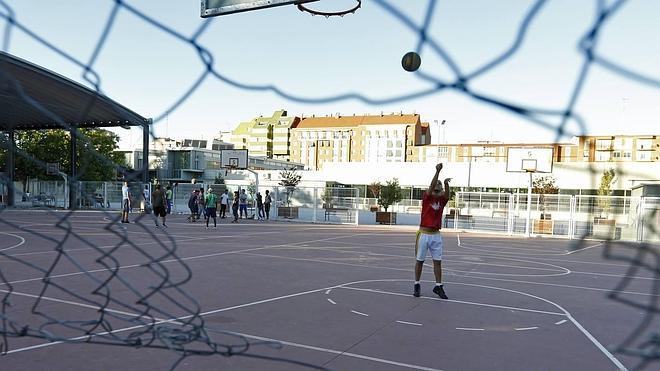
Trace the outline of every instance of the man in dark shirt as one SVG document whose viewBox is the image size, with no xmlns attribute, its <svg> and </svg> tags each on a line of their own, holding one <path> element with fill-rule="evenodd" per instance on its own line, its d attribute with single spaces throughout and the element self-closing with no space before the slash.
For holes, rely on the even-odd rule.
<svg viewBox="0 0 660 371">
<path fill-rule="evenodd" d="M 160 184 L 156 185 L 156 190 L 152 193 L 151 198 L 155 223 L 157 228 L 159 227 L 158 218 L 160 216 L 162 220 L 163 227 L 167 228 L 166 222 L 167 208 L 167 201 L 165 193 L 162 190 Z"/>
</svg>

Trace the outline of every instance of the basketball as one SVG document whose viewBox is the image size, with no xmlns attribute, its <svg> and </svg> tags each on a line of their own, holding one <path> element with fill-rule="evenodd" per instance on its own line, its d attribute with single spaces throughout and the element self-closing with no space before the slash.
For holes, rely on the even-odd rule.
<svg viewBox="0 0 660 371">
<path fill-rule="evenodd" d="M 420 67 L 421 63 L 421 57 L 415 52 L 407 52 L 403 57 L 401 62 L 402 66 L 405 70 L 409 72 L 413 72 L 415 71 Z"/>
</svg>

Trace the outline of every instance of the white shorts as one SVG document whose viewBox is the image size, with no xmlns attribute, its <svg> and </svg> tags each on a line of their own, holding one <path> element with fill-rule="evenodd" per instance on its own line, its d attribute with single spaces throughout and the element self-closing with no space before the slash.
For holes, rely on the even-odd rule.
<svg viewBox="0 0 660 371">
<path fill-rule="evenodd" d="M 419 231 L 417 233 L 415 247 L 415 256 L 417 261 L 425 261 L 427 254 L 427 250 L 430 252 L 433 260 L 442 260 L 443 246 L 443 242 L 442 237 L 439 231 L 435 233 L 431 233 Z"/>
</svg>

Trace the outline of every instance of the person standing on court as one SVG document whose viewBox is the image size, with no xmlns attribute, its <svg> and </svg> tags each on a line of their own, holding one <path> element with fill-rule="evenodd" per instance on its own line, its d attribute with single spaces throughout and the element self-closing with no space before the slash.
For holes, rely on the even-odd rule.
<svg viewBox="0 0 660 371">
<path fill-rule="evenodd" d="M 228 189 L 226 189 L 223 193 L 220 198 L 220 208 L 221 206 L 220 213 L 220 218 L 226 218 L 226 212 L 229 204 L 229 200 Z"/>
<path fill-rule="evenodd" d="M 213 192 L 213 188 L 209 187 L 206 193 L 205 202 L 205 212 L 206 230 L 209 226 L 209 219 L 213 217 L 214 224 L 214 228 L 217 228 L 216 212 L 217 208 L 217 196 Z"/>
<path fill-rule="evenodd" d="M 258 220 L 264 220 L 264 215 L 263 200 L 262 196 L 260 192 L 257 192 L 256 196 L 256 200 L 257 216 Z"/>
<path fill-rule="evenodd" d="M 143 210 L 142 210 L 145 214 L 150 212 L 150 210 L 152 206 L 150 205 L 151 199 L 150 191 L 148 183 L 144 185 L 143 194 L 143 202 L 144 200 Z"/>
<path fill-rule="evenodd" d="M 430 185 L 423 196 L 420 223 L 419 229 L 416 236 L 415 251 L 416 262 L 414 271 L 415 277 L 413 296 L 418 297 L 421 295 L 421 287 L 420 280 L 425 259 L 428 251 L 430 252 L 433 260 L 433 266 L 436 283 L 433 292 L 443 299 L 448 299 L 443 287 L 442 278 L 442 265 L 443 241 L 440 233 L 443 210 L 449 199 L 449 183 L 452 179 L 447 177 L 444 181 L 444 189 L 438 181 L 439 174 L 443 167 L 442 163 L 438 163 L 435 168 L 435 172 Z"/>
<path fill-rule="evenodd" d="M 264 203 L 264 211 L 266 220 L 270 220 L 269 219 L 270 208 L 272 200 L 269 190 L 266 190 L 265 192 Z"/>
<path fill-rule="evenodd" d="M 232 220 L 232 223 L 238 223 L 239 215 L 239 191 L 235 191 L 234 194 L 232 206 L 232 211 L 234 218 L 234 220 Z"/>
<path fill-rule="evenodd" d="M 171 214 L 172 205 L 173 199 L 173 193 L 172 188 L 169 184 L 166 188 L 166 193 L 167 211 L 166 209 L 167 214 Z"/>
<path fill-rule="evenodd" d="M 153 211 L 156 228 L 159 228 L 158 217 L 161 217 L 162 221 L 162 226 L 167 229 L 166 220 L 166 215 L 167 205 L 166 194 L 162 190 L 160 184 L 157 184 L 154 192 L 152 192 L 151 199 L 151 203 Z"/>
<path fill-rule="evenodd" d="M 132 199 L 129 186 L 128 188 L 128 182 L 124 180 L 122 188 L 122 218 L 121 223 L 129 223 L 129 213 L 131 206 Z"/>
<path fill-rule="evenodd" d="M 247 200 L 248 198 L 245 189 L 241 189 L 241 192 L 239 198 L 239 212 L 241 219 L 244 212 L 245 216 L 246 220 L 248 216 L 247 209 Z"/>
<path fill-rule="evenodd" d="M 205 217 L 205 200 L 206 200 L 203 186 L 201 186 L 199 190 L 198 205 L 198 212 L 197 219 L 199 220 L 203 214 Z"/>
</svg>

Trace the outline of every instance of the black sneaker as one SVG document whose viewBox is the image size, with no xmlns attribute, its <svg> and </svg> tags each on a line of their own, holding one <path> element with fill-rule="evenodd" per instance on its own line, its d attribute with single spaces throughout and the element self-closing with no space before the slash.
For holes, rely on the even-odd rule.
<svg viewBox="0 0 660 371">
<path fill-rule="evenodd" d="M 416 297 L 420 297 L 421 293 L 421 285 L 419 284 L 414 284 L 414 289 L 413 296 Z"/>
<path fill-rule="evenodd" d="M 441 299 L 448 299 L 448 298 L 443 288 L 443 286 L 435 286 L 433 290 L 434 293 L 438 295 Z"/>
</svg>

